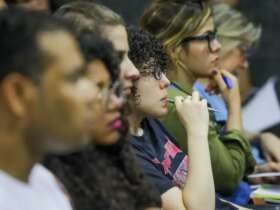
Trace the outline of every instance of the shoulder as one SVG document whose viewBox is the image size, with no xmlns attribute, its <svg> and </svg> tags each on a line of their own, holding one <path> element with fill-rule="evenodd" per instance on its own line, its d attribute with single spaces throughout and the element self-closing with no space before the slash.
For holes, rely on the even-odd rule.
<svg viewBox="0 0 280 210">
<path fill-rule="evenodd" d="M 54 174 L 42 165 L 40 164 L 36 164 L 32 170 L 30 177 L 30 184 L 36 189 L 43 194 L 49 194 L 50 197 L 54 198 L 54 201 L 56 201 L 58 206 L 60 206 L 62 210 L 63 209 L 68 209 L 68 210 L 72 209 L 71 206 L 67 191 L 66 190 L 60 181 L 56 178 Z"/>
</svg>

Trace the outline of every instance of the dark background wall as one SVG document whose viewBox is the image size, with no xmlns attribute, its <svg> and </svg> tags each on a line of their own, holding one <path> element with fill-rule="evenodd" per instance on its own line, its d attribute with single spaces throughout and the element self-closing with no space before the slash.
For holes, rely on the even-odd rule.
<svg viewBox="0 0 280 210">
<path fill-rule="evenodd" d="M 256 22 L 261 24 L 263 28 L 263 34 L 257 51 L 250 60 L 251 62 L 251 66 L 253 82 L 256 86 L 262 85 L 269 77 L 273 75 L 278 75 L 280 78 L 280 0 L 240 0 L 240 4 L 239 8 L 247 14 L 251 18 Z M 128 24 L 138 24 L 139 18 L 145 9 L 149 4 L 153 0 L 92 0 L 92 1 L 101 3 L 109 7 L 115 11 L 122 15 Z M 72 0 L 54 0 L 56 3 L 68 1 L 74 1 Z"/>
<path fill-rule="evenodd" d="M 254 22 L 262 24 L 263 30 L 263 34 L 257 51 L 250 60 L 251 62 L 252 75 L 253 83 L 258 86 L 262 85 L 269 77 L 273 75 L 278 75 L 280 78 L 280 0 L 241 0 L 239 8 L 251 18 Z M 145 9 L 149 4 L 153 0 L 99 0 L 97 1 L 111 8 L 115 11 L 121 14 L 125 19 L 127 23 L 132 24 L 138 24 L 139 18 Z"/>
<path fill-rule="evenodd" d="M 280 79 L 280 0 L 240 0 L 240 9 L 257 23 L 261 23 L 263 30 L 262 36 L 259 47 L 255 55 L 251 59 L 251 65 L 253 80 L 256 85 L 261 85 L 268 77 L 272 75 L 277 75 Z"/>
</svg>

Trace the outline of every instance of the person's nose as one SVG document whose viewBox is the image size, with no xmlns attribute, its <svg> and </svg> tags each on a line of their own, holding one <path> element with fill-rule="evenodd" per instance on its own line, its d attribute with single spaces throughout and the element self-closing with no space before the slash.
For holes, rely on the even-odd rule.
<svg viewBox="0 0 280 210">
<path fill-rule="evenodd" d="M 249 67 L 249 62 L 247 58 L 245 58 L 242 63 L 242 68 L 244 69 L 248 69 Z"/>
<path fill-rule="evenodd" d="M 221 44 L 218 40 L 216 37 L 212 42 L 211 46 L 212 44 L 212 52 L 219 52 L 221 48 Z"/>
<path fill-rule="evenodd" d="M 127 59 L 127 63 L 125 73 L 125 77 L 128 79 L 135 80 L 139 79 L 140 75 L 140 74 L 138 70 L 133 63 L 128 57 Z"/>
<path fill-rule="evenodd" d="M 160 84 L 161 89 L 169 88 L 167 87 L 170 85 L 170 81 L 169 80 L 165 74 L 162 74 L 162 76 Z"/>
</svg>

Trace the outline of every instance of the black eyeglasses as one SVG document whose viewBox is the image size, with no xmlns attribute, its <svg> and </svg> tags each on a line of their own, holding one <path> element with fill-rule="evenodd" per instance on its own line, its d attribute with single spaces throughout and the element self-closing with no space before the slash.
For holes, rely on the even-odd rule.
<svg viewBox="0 0 280 210">
<path fill-rule="evenodd" d="M 141 76 L 145 77 L 153 75 L 152 76 L 157 80 L 161 80 L 162 76 L 166 74 L 166 71 L 164 71 L 157 66 L 159 64 L 154 63 L 150 63 L 145 65 L 140 69 L 139 69 Z"/>
<path fill-rule="evenodd" d="M 193 36 L 184 38 L 181 43 L 183 44 L 193 41 L 207 41 L 208 43 L 208 47 L 210 52 L 214 52 L 215 50 L 214 41 L 217 40 L 217 31 L 215 30 L 213 31 L 209 31 L 207 34 L 199 36 Z"/>
<path fill-rule="evenodd" d="M 159 71 L 161 70 L 157 70 L 155 71 L 140 71 L 141 76 L 145 77 L 152 76 L 157 80 L 161 80 L 162 76 L 167 74 L 165 73 L 167 72 Z"/>
<path fill-rule="evenodd" d="M 112 84 L 111 88 L 105 88 L 101 90 L 100 91 L 98 97 L 102 102 L 103 105 L 107 108 L 108 108 L 110 101 L 111 97 L 114 95 L 119 98 L 125 99 L 125 96 L 124 96 L 122 84 L 118 81 L 116 81 L 116 82 Z"/>
</svg>

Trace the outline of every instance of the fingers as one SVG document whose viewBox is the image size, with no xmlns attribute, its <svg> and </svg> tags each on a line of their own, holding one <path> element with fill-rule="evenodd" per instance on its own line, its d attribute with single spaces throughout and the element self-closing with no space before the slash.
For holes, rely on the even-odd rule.
<svg viewBox="0 0 280 210">
<path fill-rule="evenodd" d="M 275 162 L 269 162 L 268 164 L 267 162 L 269 169 L 270 167 L 270 171 L 276 172 L 280 172 L 280 164 Z"/>
<path fill-rule="evenodd" d="M 189 95 L 185 97 L 180 96 L 176 96 L 175 99 L 175 104 L 180 105 L 181 103 L 189 101 L 198 102 L 200 101 L 200 96 L 198 92 L 196 91 L 194 91 L 190 97 Z"/>
<path fill-rule="evenodd" d="M 234 87 L 237 83 L 237 78 L 231 73 L 225 70 L 214 70 L 212 73 L 213 78 L 216 82 L 217 83 L 219 88 L 221 91 L 226 89 L 230 89 Z"/>
<path fill-rule="evenodd" d="M 280 155 L 276 155 L 274 158 L 274 160 L 280 163 Z"/>
<path fill-rule="evenodd" d="M 182 106 L 181 105 L 184 99 L 182 96 L 177 96 L 174 98 L 175 104 L 176 107 Z"/>
<path fill-rule="evenodd" d="M 192 94 L 192 100 L 195 102 L 199 102 L 200 100 L 200 96 L 198 92 L 196 91 L 195 90 Z"/>
<path fill-rule="evenodd" d="M 237 79 L 236 78 L 233 74 L 225 70 L 220 70 L 220 71 L 222 75 L 227 77 L 233 80 Z"/>
<path fill-rule="evenodd" d="M 218 85 L 218 86 L 221 91 L 226 89 L 227 87 L 223 79 L 221 72 L 217 70 L 214 70 L 212 74 L 213 75 L 213 79 L 215 80 Z"/>
<path fill-rule="evenodd" d="M 206 99 L 202 99 L 202 101 L 201 101 L 203 105 L 207 107 L 208 105 L 208 103 Z"/>
<path fill-rule="evenodd" d="M 271 156 L 269 154 L 265 153 L 264 155 L 267 162 L 271 162 L 272 160 Z"/>
</svg>

